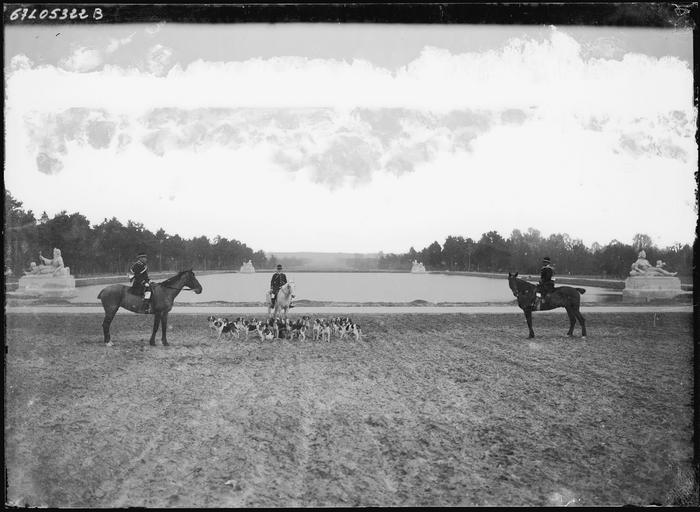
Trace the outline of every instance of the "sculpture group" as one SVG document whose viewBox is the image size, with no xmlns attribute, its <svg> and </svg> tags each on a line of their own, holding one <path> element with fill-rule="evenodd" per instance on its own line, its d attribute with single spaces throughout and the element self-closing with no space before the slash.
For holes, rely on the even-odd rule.
<svg viewBox="0 0 700 512">
<path fill-rule="evenodd" d="M 665 263 L 659 259 L 654 267 L 646 258 L 646 252 L 642 249 L 638 254 L 638 258 L 631 266 L 629 276 L 625 281 L 625 288 L 623 291 L 623 301 L 628 302 L 645 302 L 654 299 L 667 299 L 672 298 L 682 293 L 680 278 L 675 277 L 677 272 L 670 272 L 664 269 Z"/>
<path fill-rule="evenodd" d="M 413 259 L 411 271 L 413 273 L 425 273 L 426 271 L 425 267 L 424 267 L 423 263 L 416 262 L 418 261 Z"/>
<path fill-rule="evenodd" d="M 44 258 L 40 251 L 39 257 L 43 264 L 37 266 L 36 262 L 30 262 L 30 270 L 24 274 L 27 275 L 33 275 L 50 274 L 55 277 L 60 276 L 65 276 L 70 275 L 70 271 L 69 267 L 65 267 L 61 254 L 61 250 L 57 248 L 53 248 L 53 258 Z"/>
<path fill-rule="evenodd" d="M 46 258 L 40 252 L 39 256 L 41 263 L 31 262 L 29 270 L 24 272 L 24 276 L 19 279 L 17 295 L 24 295 L 41 297 L 62 298 L 72 297 L 76 294 L 75 287 L 75 280 L 70 274 L 70 268 L 65 265 L 59 248 L 53 248 L 53 258 Z"/>
<path fill-rule="evenodd" d="M 676 276 L 675 272 L 669 272 L 664 269 L 665 263 L 661 260 L 657 260 L 656 266 L 652 266 L 650 262 L 646 258 L 646 252 L 643 250 L 638 253 L 638 258 L 631 266 L 630 276 Z"/>
<path fill-rule="evenodd" d="M 241 266 L 239 271 L 243 273 L 254 273 L 255 269 L 253 265 L 251 260 L 246 261 L 248 262 L 244 262 Z"/>
</svg>

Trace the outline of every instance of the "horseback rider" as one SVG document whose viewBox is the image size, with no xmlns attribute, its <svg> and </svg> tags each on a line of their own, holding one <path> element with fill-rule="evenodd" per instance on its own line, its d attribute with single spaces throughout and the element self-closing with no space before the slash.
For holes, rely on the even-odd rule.
<svg viewBox="0 0 700 512">
<path fill-rule="evenodd" d="M 274 308 L 276 301 L 277 294 L 281 287 L 287 283 L 287 279 L 286 275 L 282 271 L 282 265 L 278 263 L 276 270 L 271 279 L 271 288 L 270 292 L 271 296 L 271 307 Z"/>
<path fill-rule="evenodd" d="M 147 253 L 142 252 L 137 255 L 137 260 L 130 266 L 130 280 L 133 281 L 132 288 L 133 292 L 143 296 L 144 310 L 146 314 L 150 313 L 150 300 L 151 296 L 150 281 L 148 274 L 147 259 Z"/>
<path fill-rule="evenodd" d="M 536 300 L 535 309 L 539 310 L 543 301 L 546 303 L 548 297 L 554 290 L 554 270 L 551 264 L 551 260 L 548 256 L 543 259 L 543 265 L 540 271 L 540 280 L 536 289 Z"/>
</svg>

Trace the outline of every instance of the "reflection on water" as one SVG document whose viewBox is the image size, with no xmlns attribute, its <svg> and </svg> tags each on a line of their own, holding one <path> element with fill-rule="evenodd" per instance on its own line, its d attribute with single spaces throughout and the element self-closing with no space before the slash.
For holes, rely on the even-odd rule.
<svg viewBox="0 0 700 512">
<path fill-rule="evenodd" d="M 586 288 L 586 294 L 582 297 L 586 299 L 581 302 L 586 303 L 596 303 L 600 304 L 603 303 L 607 304 L 614 303 L 622 303 L 622 295 L 621 291 L 616 292 L 598 288 L 597 290 L 603 290 L 597 294 L 591 299 L 587 297 L 589 292 L 592 288 Z"/>
<path fill-rule="evenodd" d="M 437 274 L 385 273 L 300 273 L 288 272 L 286 277 L 296 283 L 296 300 L 344 302 L 398 302 L 405 303 L 417 300 L 422 300 L 434 303 L 445 302 L 474 303 L 509 303 L 515 300 L 506 280 L 472 276 Z M 214 302 L 263 302 L 270 283 L 271 273 L 232 273 L 197 276 L 204 290 L 198 295 L 184 290 L 177 298 L 177 302 L 191 303 Z M 587 292 L 582 296 L 582 303 L 608 303 L 621 301 L 621 292 L 602 288 L 585 287 Z M 78 287 L 78 295 L 71 302 L 83 303 L 98 302 L 97 295 L 105 285 Z"/>
</svg>

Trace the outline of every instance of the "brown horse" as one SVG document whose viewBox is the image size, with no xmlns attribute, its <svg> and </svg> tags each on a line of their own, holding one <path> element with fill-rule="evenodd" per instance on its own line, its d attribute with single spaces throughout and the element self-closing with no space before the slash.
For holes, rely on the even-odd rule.
<svg viewBox="0 0 700 512">
<path fill-rule="evenodd" d="M 175 298 L 185 286 L 193 290 L 198 294 L 202 292 L 202 287 L 195 277 L 194 272 L 190 270 L 182 271 L 160 283 L 151 283 L 151 312 L 154 316 L 153 330 L 150 340 L 150 345 L 155 345 L 155 338 L 159 325 L 162 324 L 162 344 L 167 347 L 167 320 L 168 314 L 172 308 Z M 119 308 L 122 307 L 132 312 L 145 314 L 143 297 L 132 292 L 128 285 L 115 284 L 106 287 L 99 292 L 98 297 L 101 301 L 105 312 L 103 324 L 104 342 L 107 346 L 113 346 L 109 331 L 110 325 Z"/>
<path fill-rule="evenodd" d="M 586 331 L 585 320 L 580 312 L 580 295 L 585 293 L 585 289 L 565 286 L 555 288 L 553 292 L 548 296 L 546 302 L 543 302 L 540 310 L 549 310 L 564 307 L 569 317 L 570 323 L 570 327 L 567 336 L 573 336 L 573 331 L 577 318 L 581 326 L 582 332 L 582 338 L 586 338 Z M 534 338 L 534 332 L 532 326 L 532 311 L 535 311 L 536 285 L 517 278 L 518 272 L 514 274 L 508 273 L 509 287 L 518 301 L 518 305 L 524 312 L 529 330 L 529 338 Z"/>
</svg>

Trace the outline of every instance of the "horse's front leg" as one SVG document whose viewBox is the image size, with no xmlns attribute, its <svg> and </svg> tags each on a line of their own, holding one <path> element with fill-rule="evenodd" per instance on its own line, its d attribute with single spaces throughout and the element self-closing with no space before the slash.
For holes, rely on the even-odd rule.
<svg viewBox="0 0 700 512">
<path fill-rule="evenodd" d="M 151 346 L 155 346 L 155 337 L 160 323 L 161 317 L 159 313 L 154 313 L 154 322 L 151 336 L 149 342 Z"/>
<path fill-rule="evenodd" d="M 533 338 L 535 337 L 534 332 L 532 325 L 532 310 L 528 308 L 524 310 L 524 312 L 529 331 L 529 335 L 528 338 Z"/>
<path fill-rule="evenodd" d="M 167 326 L 168 312 L 166 311 L 161 314 L 162 330 L 162 345 L 164 346 L 168 346 L 167 337 Z"/>
<path fill-rule="evenodd" d="M 105 310 L 105 316 L 102 324 L 103 328 L 104 342 L 106 346 L 113 346 L 113 343 L 111 342 L 110 327 L 111 323 L 119 308 L 118 307 L 110 311 Z"/>
</svg>

